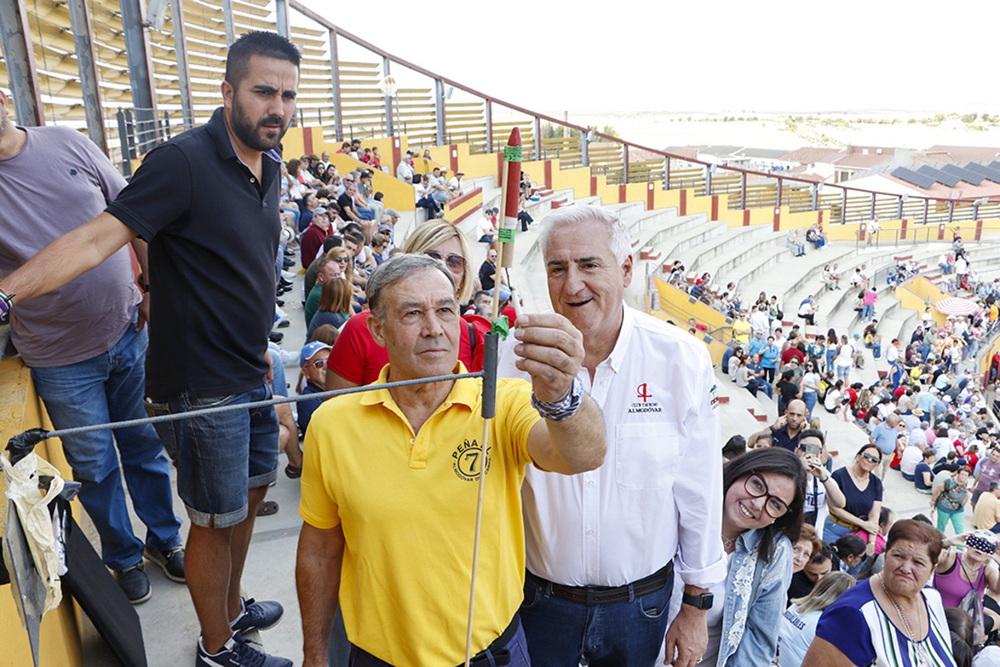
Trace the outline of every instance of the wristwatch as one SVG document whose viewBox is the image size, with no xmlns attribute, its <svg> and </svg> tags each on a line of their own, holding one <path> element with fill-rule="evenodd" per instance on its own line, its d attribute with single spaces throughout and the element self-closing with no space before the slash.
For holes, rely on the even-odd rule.
<svg viewBox="0 0 1000 667">
<path fill-rule="evenodd" d="M 711 609 L 714 601 L 714 595 L 711 593 L 704 593 L 697 595 L 691 595 L 685 592 L 682 597 L 682 602 L 701 610 L 707 610 Z"/>
</svg>

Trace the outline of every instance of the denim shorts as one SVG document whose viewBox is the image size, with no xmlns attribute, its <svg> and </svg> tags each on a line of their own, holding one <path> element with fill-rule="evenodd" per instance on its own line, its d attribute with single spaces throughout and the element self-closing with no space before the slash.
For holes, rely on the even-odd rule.
<svg viewBox="0 0 1000 667">
<path fill-rule="evenodd" d="M 164 447 L 177 466 L 177 483 L 178 493 L 195 525 L 214 528 L 230 527 L 243 521 L 248 516 L 248 489 L 266 486 L 276 480 L 279 449 L 279 428 L 274 406 L 249 410 L 238 410 L 155 424 Z M 272 397 L 271 389 L 263 383 L 259 388 L 243 393 L 217 397 L 192 397 L 188 392 L 163 400 L 146 399 L 147 411 L 154 416 L 227 405 L 265 400 Z"/>
</svg>

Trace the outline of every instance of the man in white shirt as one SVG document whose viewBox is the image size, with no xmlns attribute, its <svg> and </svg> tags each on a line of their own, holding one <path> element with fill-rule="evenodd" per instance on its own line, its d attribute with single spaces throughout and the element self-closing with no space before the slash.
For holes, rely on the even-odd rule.
<svg viewBox="0 0 1000 667">
<path fill-rule="evenodd" d="M 529 468 L 523 488 L 527 562 L 525 597 L 521 612 L 532 662 L 539 665 L 652 665 L 662 644 L 678 666 L 691 667 L 702 657 L 707 643 L 706 617 L 712 601 L 703 593 L 726 577 L 726 560 L 721 545 L 722 479 L 721 439 L 714 378 L 707 350 L 695 337 L 624 305 L 624 291 L 632 280 L 633 262 L 627 230 L 616 215 L 601 207 L 562 208 L 547 217 L 541 240 L 551 302 L 555 311 L 567 317 L 584 335 L 585 360 L 578 376 L 603 411 L 610 448 L 601 468 L 563 480 L 539 469 Z M 680 612 L 667 630 L 668 608 L 675 574 L 686 583 Z M 517 376 L 515 347 L 504 347 L 499 374 Z"/>
<path fill-rule="evenodd" d="M 399 179 L 412 184 L 415 171 L 411 163 L 413 156 L 412 151 L 408 151 L 401 159 L 396 171 L 396 177 Z"/>
<path fill-rule="evenodd" d="M 751 327 L 755 334 L 758 332 L 762 332 L 765 336 L 769 333 L 770 324 L 766 305 L 761 305 L 752 313 L 749 320 Z"/>
</svg>

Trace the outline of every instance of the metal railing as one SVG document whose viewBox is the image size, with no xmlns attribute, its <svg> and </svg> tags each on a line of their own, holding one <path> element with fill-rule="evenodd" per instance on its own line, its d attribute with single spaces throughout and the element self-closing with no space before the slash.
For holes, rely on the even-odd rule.
<svg viewBox="0 0 1000 667">
<path fill-rule="evenodd" d="M 950 227 L 946 229 L 944 224 L 931 224 L 927 225 L 914 225 L 904 230 L 886 229 L 880 229 L 870 236 L 862 229 L 855 231 L 855 240 L 856 248 L 869 247 L 879 248 L 883 245 L 892 245 L 896 247 L 903 245 L 914 246 L 921 242 L 939 241 L 944 242 L 950 242 L 954 239 L 946 237 L 948 233 L 956 233 L 962 238 L 963 243 L 970 242 L 982 243 L 982 230 L 978 225 Z"/>
</svg>

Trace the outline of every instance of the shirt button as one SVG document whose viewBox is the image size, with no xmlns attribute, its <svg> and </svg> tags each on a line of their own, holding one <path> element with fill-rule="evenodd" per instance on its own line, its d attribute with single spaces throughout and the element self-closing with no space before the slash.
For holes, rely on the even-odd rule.
<svg viewBox="0 0 1000 667">
<path fill-rule="evenodd" d="M 594 529 L 589 529 L 586 531 L 587 535 L 592 535 L 595 533 Z"/>
<path fill-rule="evenodd" d="M 415 444 L 415 441 L 412 437 L 409 441 L 410 444 Z"/>
<path fill-rule="evenodd" d="M 588 487 L 592 487 L 595 486 L 595 482 L 592 480 L 588 480 L 587 479 L 586 484 Z"/>
<path fill-rule="evenodd" d="M 254 177 L 251 177 L 250 179 L 250 183 L 254 183 L 256 182 Z"/>
</svg>

